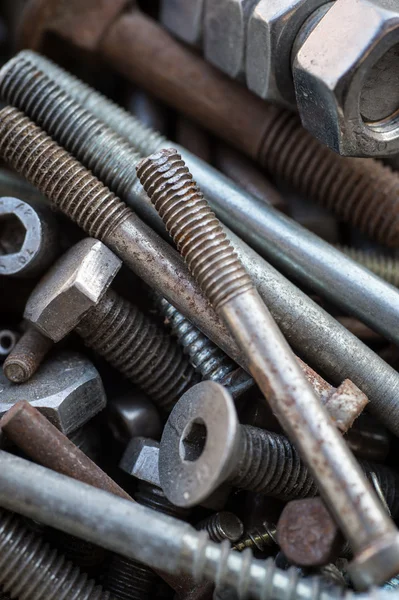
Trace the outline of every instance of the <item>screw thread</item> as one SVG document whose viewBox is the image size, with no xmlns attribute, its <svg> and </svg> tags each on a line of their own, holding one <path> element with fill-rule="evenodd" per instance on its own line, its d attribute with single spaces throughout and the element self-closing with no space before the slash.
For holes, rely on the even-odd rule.
<svg viewBox="0 0 399 600">
<path fill-rule="evenodd" d="M 234 549 L 241 552 L 247 548 L 254 549 L 264 552 L 269 547 L 277 544 L 276 533 L 277 533 L 276 526 L 265 521 L 262 524 L 245 533 L 245 535 L 234 545 Z"/>
<path fill-rule="evenodd" d="M 21 337 L 4 362 L 3 369 L 5 376 L 11 381 L 15 383 L 22 383 L 30 379 L 37 370 L 42 362 L 44 357 L 54 344 L 51 340 L 30 326 Z"/>
<path fill-rule="evenodd" d="M 29 50 L 24 50 L 17 55 L 24 58 L 37 67 L 48 76 L 70 96 L 79 102 L 81 106 L 85 108 L 106 124 L 121 136 L 130 141 L 140 155 L 146 156 L 154 152 L 164 145 L 167 141 L 165 137 L 144 124 L 130 113 L 106 97 L 47 58 Z"/>
<path fill-rule="evenodd" d="M 104 582 L 104 587 L 109 591 L 113 598 L 121 600 L 150 600 L 155 597 L 155 592 L 160 580 L 158 576 L 147 566 L 132 559 L 121 556 L 122 555 L 113 554 L 108 567 Z"/>
<path fill-rule="evenodd" d="M 262 142 L 258 155 L 259 160 L 272 175 L 286 180 L 305 196 L 313 199 L 336 213 L 339 217 L 385 245 L 395 247 L 399 246 L 399 178 L 387 167 L 376 161 L 368 159 L 344 159 L 323 146 L 306 131 L 302 127 L 296 115 L 278 107 L 271 107 L 268 112 L 270 127 L 265 127 L 266 135 Z"/>
<path fill-rule="evenodd" d="M 25 177 L 51 200 L 52 204 L 76 223 L 90 236 L 103 240 L 113 232 L 129 215 L 131 211 L 107 188 L 76 160 L 57 144 L 42 130 L 17 109 L 12 107 L 6 107 L 0 111 L 0 153 L 4 160 Z"/>
<path fill-rule="evenodd" d="M 160 151 L 141 161 L 137 168 L 139 179 L 188 265 L 191 272 L 216 310 L 223 304 L 240 294 L 250 290 L 253 286 L 250 278 L 241 264 L 232 246 L 217 219 L 207 203 L 177 151 L 173 149 Z"/>
<path fill-rule="evenodd" d="M 113 366 L 141 388 L 160 407 L 165 410 L 170 410 L 187 388 L 198 381 L 194 370 L 172 336 L 161 329 L 132 304 L 111 290 L 109 290 L 98 304 L 89 311 L 79 324 L 76 329 L 87 345 L 93 348 Z"/>
<path fill-rule="evenodd" d="M 196 525 L 196 529 L 206 531 L 210 540 L 216 543 L 221 543 L 224 539 L 234 543 L 242 535 L 243 529 L 243 525 L 240 519 L 233 513 L 223 511 L 212 514 Z"/>
<path fill-rule="evenodd" d="M 287 501 L 294 498 L 312 496 L 317 495 L 317 488 L 312 476 L 301 460 L 298 453 L 286 437 L 249 426 L 241 426 L 241 446 L 238 460 L 230 480 L 234 486 L 266 494 Z"/>
<path fill-rule="evenodd" d="M 166 319 L 168 325 L 174 336 L 176 336 L 184 352 L 189 358 L 192 365 L 201 375 L 203 379 L 220 382 L 228 375 L 235 371 L 239 367 L 225 353 L 199 330 L 183 315 L 170 303 L 164 297 L 156 296 L 156 304 L 161 313 Z"/>
<path fill-rule="evenodd" d="M 399 259 L 390 257 L 379 254 L 373 252 L 368 252 L 352 247 L 338 245 L 337 248 L 342 252 L 354 260 L 361 264 L 380 277 L 397 287 L 399 287 Z"/>
<path fill-rule="evenodd" d="M 85 575 L 80 573 L 79 569 L 44 543 L 40 537 L 27 530 L 21 521 L 17 516 L 0 509 L 0 584 L 6 592 L 10 594 L 11 598 L 17 598 L 21 600 L 64 600 L 72 597 L 78 600 L 91 600 L 110 599 L 109 593 L 105 592 Z"/>
<path fill-rule="evenodd" d="M 192 510 L 186 508 L 178 507 L 169 502 L 162 489 L 143 481 L 139 481 L 137 489 L 134 495 L 134 499 L 140 504 L 162 513 L 181 520 L 186 520 Z"/>
<path fill-rule="evenodd" d="M 98 570 L 105 559 L 105 550 L 87 541 L 61 531 L 48 527 L 45 533 L 45 538 L 51 546 L 56 548 L 65 558 L 65 560 L 70 561 L 86 574 L 90 574 L 90 578 L 98 575 Z"/>
<path fill-rule="evenodd" d="M 140 156 L 127 141 L 108 127 L 84 108 L 45 74 L 37 68 L 23 52 L 10 60 L 0 73 L 0 93 L 4 99 L 18 108 L 33 120 L 92 171 L 102 181 L 122 198 L 131 189 L 137 179 L 136 171 L 133 167 L 140 160 Z"/>
</svg>

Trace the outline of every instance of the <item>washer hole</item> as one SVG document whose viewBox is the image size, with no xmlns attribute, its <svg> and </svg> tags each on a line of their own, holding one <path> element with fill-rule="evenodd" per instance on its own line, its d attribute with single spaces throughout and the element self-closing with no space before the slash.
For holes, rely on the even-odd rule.
<svg viewBox="0 0 399 600">
<path fill-rule="evenodd" d="M 26 234 L 26 229 L 19 218 L 13 214 L 0 215 L 0 255 L 17 254 L 22 248 Z"/>
<path fill-rule="evenodd" d="M 180 452 L 180 456 L 182 460 L 192 462 L 197 461 L 201 456 L 205 448 L 207 437 L 207 428 L 204 421 L 199 418 L 190 422 L 185 428 L 181 437 L 179 448 Z"/>
</svg>

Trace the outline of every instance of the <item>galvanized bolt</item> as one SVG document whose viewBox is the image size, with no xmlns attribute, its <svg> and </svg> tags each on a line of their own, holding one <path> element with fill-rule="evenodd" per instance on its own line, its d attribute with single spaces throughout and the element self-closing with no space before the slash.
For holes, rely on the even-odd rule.
<svg viewBox="0 0 399 600">
<path fill-rule="evenodd" d="M 48 338 L 32 327 L 28 327 L 7 357 L 3 366 L 3 371 L 8 380 L 14 383 L 22 383 L 28 381 L 38 369 L 44 358 L 53 346 L 53 342 Z"/>
</svg>

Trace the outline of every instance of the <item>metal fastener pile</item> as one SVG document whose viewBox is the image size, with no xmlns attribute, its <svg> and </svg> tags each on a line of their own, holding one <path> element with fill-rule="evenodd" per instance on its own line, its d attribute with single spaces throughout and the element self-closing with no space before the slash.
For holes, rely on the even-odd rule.
<svg viewBox="0 0 399 600">
<path fill-rule="evenodd" d="M 399 108 L 399 3 L 395 0 L 91 0 L 4 0 L 0 9 L 0 477 L 0 599 L 43 600 L 351 600 L 393 600 L 399 597 L 399 356 Z"/>
</svg>

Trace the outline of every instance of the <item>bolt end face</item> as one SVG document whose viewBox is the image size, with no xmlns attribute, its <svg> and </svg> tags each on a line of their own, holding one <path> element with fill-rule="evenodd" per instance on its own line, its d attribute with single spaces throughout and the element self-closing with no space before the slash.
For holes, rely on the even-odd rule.
<svg viewBox="0 0 399 600">
<path fill-rule="evenodd" d="M 239 438 L 239 425 L 232 397 L 224 387 L 214 382 L 205 381 L 194 386 L 184 394 L 174 408 L 165 427 L 160 446 L 159 467 L 160 482 L 164 492 L 169 501 L 178 506 L 189 507 L 197 505 L 205 500 L 227 479 L 231 472 Z"/>
<path fill-rule="evenodd" d="M 381 584 L 388 580 L 399 572 L 399 534 L 397 531 L 395 534 L 388 536 L 382 540 L 373 544 L 358 554 L 350 564 L 348 570 L 354 585 L 359 591 L 366 590 L 373 586 Z"/>
</svg>

